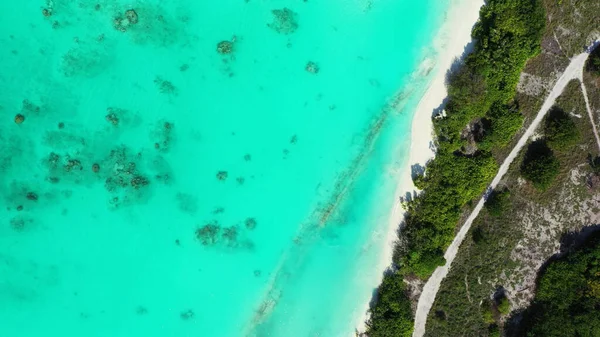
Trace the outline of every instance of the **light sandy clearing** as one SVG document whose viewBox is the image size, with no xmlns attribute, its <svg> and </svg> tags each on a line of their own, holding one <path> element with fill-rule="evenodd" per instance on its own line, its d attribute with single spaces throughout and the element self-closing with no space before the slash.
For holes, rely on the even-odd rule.
<svg viewBox="0 0 600 337">
<path fill-rule="evenodd" d="M 478 203 L 448 248 L 445 254 L 446 264 L 436 269 L 425 285 L 419 300 L 417 307 L 413 337 L 420 337 L 424 335 L 427 317 L 440 287 L 441 281 L 445 278 L 461 244 L 470 228 L 474 219 L 476 218 L 483 207 L 485 202 L 485 195 Z M 547 112 L 551 108 L 566 86 L 573 79 L 580 79 L 582 76 L 583 67 L 590 53 L 586 52 L 573 58 L 567 68 L 559 79 L 546 99 L 534 120 L 500 167 L 499 171 L 488 188 L 488 192 L 495 188 L 506 173 L 512 163 L 539 125 Z"/>
</svg>

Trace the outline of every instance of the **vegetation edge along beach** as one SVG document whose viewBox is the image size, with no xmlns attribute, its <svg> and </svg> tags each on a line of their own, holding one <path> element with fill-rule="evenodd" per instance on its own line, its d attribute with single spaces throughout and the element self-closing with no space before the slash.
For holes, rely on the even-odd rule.
<svg viewBox="0 0 600 337">
<path fill-rule="evenodd" d="M 494 176 L 501 158 L 503 148 L 509 144 L 523 124 L 523 118 L 514 99 L 520 74 L 528 60 L 540 53 L 540 44 L 545 22 L 545 13 L 541 0 L 490 0 L 481 8 L 479 20 L 473 29 L 474 50 L 455 71 L 448 76 L 448 95 L 444 113 L 434 118 L 436 157 L 427 164 L 425 172 L 414 179 L 415 186 L 423 191 L 420 195 L 403 203 L 406 209 L 405 220 L 399 232 L 399 240 L 395 248 L 393 259 L 394 268 L 386 274 L 377 292 L 376 299 L 370 310 L 370 317 L 366 323 L 368 336 L 411 336 L 413 328 L 413 314 L 406 284 L 410 280 L 425 281 L 437 267 L 445 263 L 443 254 L 451 242 L 462 215 L 469 211 L 472 201 L 481 196 Z"/>
</svg>

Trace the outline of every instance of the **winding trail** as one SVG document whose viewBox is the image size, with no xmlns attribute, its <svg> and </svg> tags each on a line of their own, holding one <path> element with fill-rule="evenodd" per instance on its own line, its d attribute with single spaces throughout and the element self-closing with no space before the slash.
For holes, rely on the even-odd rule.
<svg viewBox="0 0 600 337">
<path fill-rule="evenodd" d="M 583 94 L 589 118 L 592 125 L 593 131 L 595 136 L 599 151 L 600 151 L 600 137 L 598 133 L 596 125 L 589 101 L 586 88 L 582 77 L 581 75 L 580 81 L 581 85 L 581 89 Z"/>
<path fill-rule="evenodd" d="M 436 269 L 425 285 L 422 293 L 419 299 L 415 319 L 413 337 L 420 337 L 424 335 L 427 317 L 432 306 L 442 281 L 446 276 L 461 244 L 475 219 L 483 207 L 487 196 L 498 184 L 507 171 L 514 160 L 538 127 L 549 109 L 554 105 L 556 100 L 570 81 L 574 79 L 582 80 L 583 68 L 590 52 L 588 51 L 574 57 L 549 94 L 535 118 L 503 163 L 501 165 L 497 174 L 489 186 L 485 194 L 478 203 L 448 248 L 444 256 L 446 260 L 446 264 Z M 584 91 L 584 95 L 588 109 L 588 113 L 591 114 L 587 97 L 586 92 Z M 600 139 L 596 131 L 594 122 L 594 130 L 599 147 L 600 147 Z"/>
</svg>

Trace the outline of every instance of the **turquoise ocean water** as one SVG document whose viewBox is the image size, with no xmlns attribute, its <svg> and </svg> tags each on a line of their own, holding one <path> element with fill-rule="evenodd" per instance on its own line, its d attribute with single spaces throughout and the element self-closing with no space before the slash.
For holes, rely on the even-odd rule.
<svg viewBox="0 0 600 337">
<path fill-rule="evenodd" d="M 376 283 L 399 168 L 407 163 L 412 114 L 425 85 L 438 69 L 416 71 L 426 58 L 436 58 L 428 46 L 448 6 L 447 1 L 372 0 L 304 1 L 231 0 L 209 1 L 36 0 L 0 2 L 0 198 L 4 207 L 0 207 L 0 336 L 206 336 L 349 336 Z"/>
</svg>

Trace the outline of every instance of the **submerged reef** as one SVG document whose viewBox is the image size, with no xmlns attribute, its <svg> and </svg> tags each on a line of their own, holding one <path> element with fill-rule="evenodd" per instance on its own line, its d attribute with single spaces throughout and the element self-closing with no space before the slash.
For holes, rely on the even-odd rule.
<svg viewBox="0 0 600 337">
<path fill-rule="evenodd" d="M 155 127 L 150 136 L 154 144 L 154 148 L 162 152 L 168 152 L 170 149 L 174 139 L 174 123 L 163 120 L 158 122 Z"/>
<path fill-rule="evenodd" d="M 228 172 L 226 171 L 219 171 L 216 175 L 217 180 L 221 181 L 225 181 L 226 180 L 228 176 Z"/>
<path fill-rule="evenodd" d="M 25 116 L 21 114 L 17 114 L 14 118 L 14 122 L 17 124 L 22 124 L 25 120 Z"/>
<path fill-rule="evenodd" d="M 177 90 L 175 86 L 169 81 L 165 80 L 161 77 L 157 76 L 154 81 L 155 84 L 159 90 L 161 94 L 175 95 L 177 94 Z"/>
<path fill-rule="evenodd" d="M 293 33 L 298 28 L 298 24 L 296 20 L 296 13 L 291 10 L 287 8 L 277 9 L 271 11 L 274 17 L 272 23 L 268 24 L 268 27 L 274 30 L 278 33 L 286 35 Z"/>
<path fill-rule="evenodd" d="M 232 54 L 234 50 L 234 42 L 235 40 L 231 41 L 222 41 L 217 44 L 217 52 L 220 54 Z"/>
<path fill-rule="evenodd" d="M 237 225 L 238 224 L 222 228 L 218 221 L 213 220 L 195 230 L 195 238 L 204 246 L 219 246 L 233 248 L 253 249 L 254 244 L 246 238 L 249 230 L 253 229 L 256 224 L 255 222 L 250 224 L 251 229 L 246 225 L 247 231 Z"/>
<path fill-rule="evenodd" d="M 134 155 L 130 155 L 125 147 L 120 147 L 111 151 L 108 159 L 109 167 L 113 168 L 109 175 L 105 181 L 105 188 L 110 192 L 114 192 L 120 189 L 126 188 L 130 186 L 135 189 L 137 189 L 146 186 L 151 182 L 143 174 L 139 172 L 136 162 L 140 156 L 139 154 Z"/>
<path fill-rule="evenodd" d="M 252 230 L 256 228 L 257 223 L 255 218 L 247 218 L 245 221 L 245 225 L 247 229 Z"/>
<path fill-rule="evenodd" d="M 194 318 L 195 316 L 195 314 L 193 310 L 189 309 L 180 313 L 180 318 L 183 320 L 189 320 Z"/>
<path fill-rule="evenodd" d="M 315 74 L 317 74 L 320 70 L 318 64 L 312 61 L 309 61 L 305 67 L 305 70 L 310 73 Z"/>
<path fill-rule="evenodd" d="M 124 11 L 124 14 L 120 14 L 116 17 L 114 18 L 113 22 L 114 28 L 122 32 L 124 32 L 132 25 L 133 25 L 137 24 L 139 19 L 136 11 L 132 9 L 131 9 Z"/>
<path fill-rule="evenodd" d="M 221 228 L 216 221 L 207 224 L 199 228 L 195 232 L 196 238 L 202 243 L 200 244 L 207 246 L 216 244 L 218 241 L 218 239 Z"/>
</svg>

